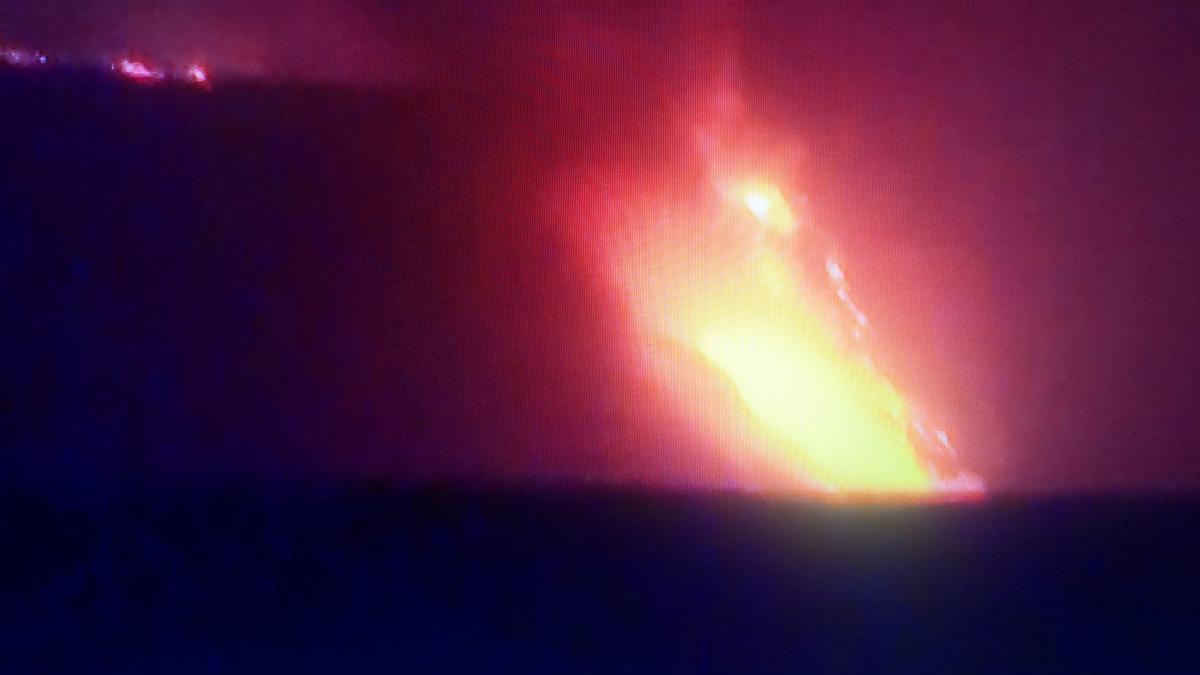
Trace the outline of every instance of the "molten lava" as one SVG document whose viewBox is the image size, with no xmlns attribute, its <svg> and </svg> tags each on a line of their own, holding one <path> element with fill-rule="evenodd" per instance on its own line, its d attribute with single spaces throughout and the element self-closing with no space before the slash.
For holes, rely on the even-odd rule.
<svg viewBox="0 0 1200 675">
<path fill-rule="evenodd" d="M 609 243 L 609 256 L 653 369 L 699 421 L 718 437 L 719 444 L 772 485 L 788 491 L 814 489 L 832 494 L 931 496 L 981 493 L 983 484 L 973 475 L 945 468 L 955 458 L 946 434 L 917 420 L 897 388 L 875 368 L 863 345 L 869 321 L 850 298 L 844 270 L 832 256 L 823 255 L 817 274 L 797 262 L 820 243 L 775 184 L 755 179 L 715 185 L 716 204 L 697 209 L 679 205 L 637 209 L 643 221 L 621 224 L 621 234 Z M 715 372 L 729 394 L 724 399 L 707 395 Z M 681 351 L 692 361 L 681 366 Z"/>
</svg>

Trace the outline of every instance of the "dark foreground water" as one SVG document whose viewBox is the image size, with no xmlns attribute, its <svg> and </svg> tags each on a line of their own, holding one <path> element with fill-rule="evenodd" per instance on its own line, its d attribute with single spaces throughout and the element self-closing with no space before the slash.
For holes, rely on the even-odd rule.
<svg viewBox="0 0 1200 675">
<path fill-rule="evenodd" d="M 381 486 L 284 492 L 244 486 L 132 493 L 105 503 L 63 508 L 30 493 L 4 492 L 0 638 L 5 672 L 710 672 L 1195 673 L 1195 601 L 1200 595 L 1200 548 L 1194 533 L 1200 506 L 1195 500 L 1097 498 L 1015 501 L 965 506 L 835 508 L 725 495 L 643 494 L 611 490 L 396 492 Z"/>
</svg>

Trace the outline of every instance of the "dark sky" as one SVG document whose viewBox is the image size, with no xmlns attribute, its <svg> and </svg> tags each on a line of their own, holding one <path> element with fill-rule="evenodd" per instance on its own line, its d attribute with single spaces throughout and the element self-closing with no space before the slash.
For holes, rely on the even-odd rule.
<svg viewBox="0 0 1200 675">
<path fill-rule="evenodd" d="M 621 98 L 689 96 L 695 89 L 658 86 L 664 81 L 695 83 L 718 71 L 716 54 L 735 54 L 746 95 L 762 116 L 802 143 L 808 159 L 802 172 L 817 217 L 841 243 L 867 312 L 892 334 L 883 357 L 902 385 L 944 413 L 970 465 L 1001 488 L 1031 490 L 1200 486 L 1199 420 L 1194 411 L 1200 401 L 1200 297 L 1192 269 L 1199 248 L 1200 176 L 1200 10 L 1192 3 L 947 2 L 873 6 L 856 3 L 713 3 L 701 10 L 600 9 L 600 5 L 517 12 L 464 2 L 417 11 L 386 2 L 263 2 L 248 9 L 233 0 L 93 3 L 76 0 L 10 0 L 0 7 L 0 36 L 91 58 L 112 50 L 135 49 L 166 60 L 197 54 L 220 68 L 278 78 L 367 82 L 401 89 L 436 81 L 441 88 L 496 89 L 490 141 L 471 141 L 491 153 L 507 138 L 563 129 L 536 119 L 546 98 L 581 96 L 582 83 L 608 82 Z M 469 134 L 446 126 L 432 142 L 453 144 Z M 513 164 L 499 164 L 506 184 L 520 184 Z"/>
</svg>

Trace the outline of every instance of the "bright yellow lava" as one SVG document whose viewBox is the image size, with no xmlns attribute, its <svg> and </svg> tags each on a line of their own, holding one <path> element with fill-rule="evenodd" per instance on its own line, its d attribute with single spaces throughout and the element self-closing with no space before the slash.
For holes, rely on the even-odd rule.
<svg viewBox="0 0 1200 675">
<path fill-rule="evenodd" d="M 942 484 L 934 469 L 925 463 L 909 438 L 910 413 L 902 396 L 889 381 L 839 339 L 826 304 L 795 273 L 785 247 L 775 239 L 739 235 L 721 225 L 688 230 L 683 223 L 659 223 L 626 245 L 621 268 L 625 286 L 642 330 L 685 346 L 721 372 L 740 402 L 764 464 L 788 484 L 820 487 L 835 493 L 924 495 L 937 492 Z M 779 189 L 765 183 L 746 183 L 727 196 L 744 206 L 761 225 L 779 234 L 792 234 L 796 219 Z M 684 401 L 697 383 L 679 375 L 680 369 L 663 366 Z M 719 418 L 711 409 L 700 413 Z M 659 360 L 676 358 L 664 352 Z"/>
<path fill-rule="evenodd" d="M 806 326 L 801 316 L 780 314 L 761 306 L 740 316 L 733 312 L 723 313 L 702 327 L 694 339 L 694 347 L 727 376 L 751 414 L 763 426 L 774 452 L 770 462 L 785 470 L 802 471 L 818 483 L 838 491 L 865 492 L 925 492 L 932 481 L 907 439 L 907 406 L 893 386 L 863 363 L 846 357 L 818 328 Z"/>
</svg>

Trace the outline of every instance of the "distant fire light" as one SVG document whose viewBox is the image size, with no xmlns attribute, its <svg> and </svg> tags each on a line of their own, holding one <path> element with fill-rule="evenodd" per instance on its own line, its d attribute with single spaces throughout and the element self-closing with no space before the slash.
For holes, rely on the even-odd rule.
<svg viewBox="0 0 1200 675">
<path fill-rule="evenodd" d="M 162 71 L 149 67 L 144 62 L 128 59 L 122 59 L 115 65 L 115 69 L 119 71 L 122 75 L 132 80 L 142 82 L 150 82 L 162 80 L 165 76 Z"/>
<path fill-rule="evenodd" d="M 192 82 L 198 84 L 205 84 L 209 82 L 209 77 L 206 69 L 202 65 L 192 64 L 186 70 L 186 77 Z"/>
</svg>

